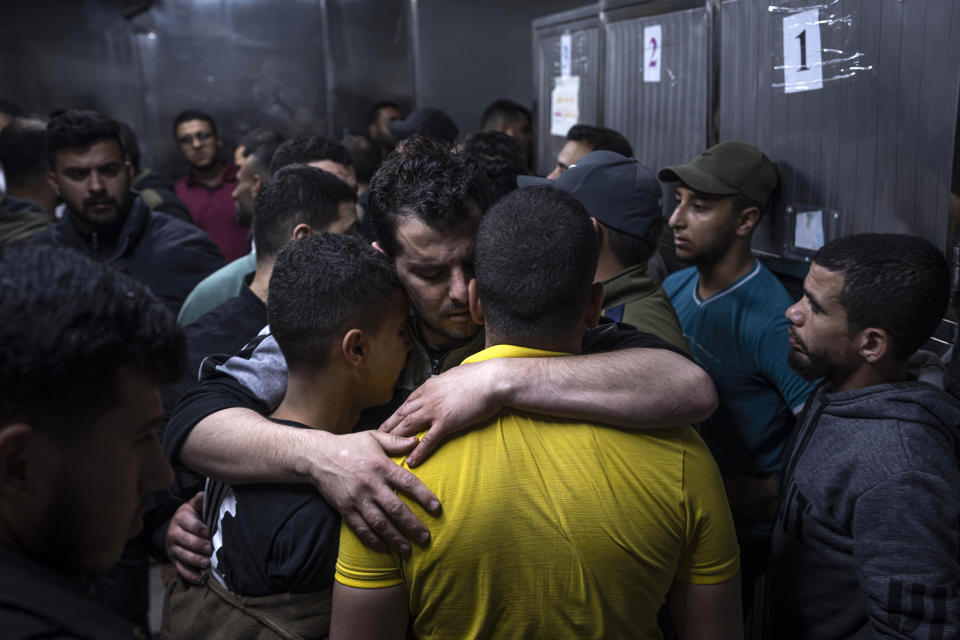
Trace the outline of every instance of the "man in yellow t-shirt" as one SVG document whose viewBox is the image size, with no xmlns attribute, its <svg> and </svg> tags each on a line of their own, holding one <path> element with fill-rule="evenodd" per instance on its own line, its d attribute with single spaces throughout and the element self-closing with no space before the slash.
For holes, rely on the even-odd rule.
<svg viewBox="0 0 960 640">
<path fill-rule="evenodd" d="M 334 595 L 331 638 L 404 638 L 410 617 L 417 638 L 581 638 L 660 637 L 656 614 L 667 599 L 682 638 L 735 638 L 742 635 L 739 588 L 739 557 L 732 520 L 716 465 L 700 437 L 690 428 L 639 433 L 508 409 L 481 425 L 450 440 L 414 472 L 444 503 L 444 512 L 432 523 L 430 545 L 401 555 L 367 549 L 347 527 L 342 529 Z M 471 313 L 485 324 L 487 349 L 467 359 L 464 364 L 498 357 L 540 357 L 578 352 L 584 326 L 596 323 L 602 305 L 602 287 L 592 284 L 599 242 L 584 208 L 574 198 L 549 186 L 519 190 L 500 201 L 481 222 L 475 249 L 476 280 L 470 283 Z M 429 518 L 412 500 L 407 502 L 419 518 Z"/>
</svg>

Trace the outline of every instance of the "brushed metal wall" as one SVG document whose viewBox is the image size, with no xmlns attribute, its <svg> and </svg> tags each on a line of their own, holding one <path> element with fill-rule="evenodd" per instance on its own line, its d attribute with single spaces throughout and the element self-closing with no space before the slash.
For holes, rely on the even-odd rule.
<svg viewBox="0 0 960 640">
<path fill-rule="evenodd" d="M 534 78 L 537 103 L 537 149 L 536 174 L 545 175 L 554 168 L 557 154 L 563 147 L 565 140 L 564 136 L 551 136 L 551 95 L 557 77 L 561 76 L 561 38 L 565 33 L 571 36 L 571 75 L 580 77 L 579 96 L 579 123 L 602 125 L 602 100 L 604 45 L 604 31 L 597 4 L 540 18 L 533 21 Z"/>
<path fill-rule="evenodd" d="M 616 128 L 628 137 L 641 161 L 654 167 L 688 159 L 714 141 L 740 140 L 757 145 L 778 164 L 782 184 L 776 206 L 755 233 L 753 248 L 783 262 L 784 270 L 798 272 L 810 255 L 794 246 L 794 215 L 796 211 L 823 210 L 826 238 L 868 231 L 912 232 L 947 249 L 951 180 L 954 176 L 960 82 L 960 59 L 952 43 L 960 29 L 960 3 L 941 0 L 830 0 L 702 0 L 609 0 L 583 8 L 572 21 L 570 11 L 534 20 L 534 67 L 541 117 L 538 132 L 544 154 L 555 153 L 563 139 L 549 136 L 549 96 L 559 65 L 559 35 L 563 31 L 601 43 L 602 55 L 584 66 L 588 90 L 581 89 L 581 122 Z M 783 17 L 817 7 L 823 54 L 823 88 L 787 93 L 784 86 Z M 673 52 L 664 49 L 663 78 L 659 84 L 644 84 L 638 70 L 644 49 L 638 41 L 645 25 L 661 24 L 665 46 L 682 42 Z M 551 159 L 541 156 L 539 171 L 548 170 Z M 598 87 L 588 80 L 599 75 L 603 79 Z"/>
<path fill-rule="evenodd" d="M 941 0 L 839 0 L 829 3 L 791 0 L 774 4 L 755 0 L 727 0 L 721 8 L 719 139 L 737 139 L 756 144 L 777 162 L 783 184 L 775 213 L 756 234 L 754 246 L 778 254 L 790 253 L 789 207 L 825 209 L 836 213 L 836 234 L 843 235 L 869 231 L 914 233 L 945 248 L 960 81 L 960 56 L 955 54 L 956 34 L 960 28 L 960 4 Z M 783 15 L 808 7 L 821 6 L 820 29 L 825 59 L 823 87 L 819 90 L 785 94 L 783 84 L 782 23 Z"/>
<path fill-rule="evenodd" d="M 347 129 L 363 129 L 368 106 L 378 99 L 392 99 L 409 108 L 411 95 L 407 5 L 403 0 L 286 0 L 277 3 L 264 0 L 165 0 L 128 19 L 124 16 L 132 3 L 119 0 L 72 2 L 41 0 L 29 3 L 5 3 L 0 12 L 0 50 L 5 64 L 0 65 L 0 94 L 32 111 L 46 113 L 55 108 L 76 107 L 98 109 L 127 122 L 139 133 L 145 161 L 175 176 L 185 170 L 172 139 L 171 126 L 175 114 L 187 107 L 201 108 L 215 116 L 228 148 L 253 127 L 276 125 L 291 133 L 316 133 L 339 136 Z"/>
</svg>

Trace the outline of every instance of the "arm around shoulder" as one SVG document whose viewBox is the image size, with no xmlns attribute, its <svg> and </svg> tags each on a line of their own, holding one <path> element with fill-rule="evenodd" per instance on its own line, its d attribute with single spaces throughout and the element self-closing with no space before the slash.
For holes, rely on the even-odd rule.
<svg viewBox="0 0 960 640">
<path fill-rule="evenodd" d="M 621 350 L 561 358 L 510 359 L 502 361 L 504 383 L 508 388 L 506 405 L 550 415 L 595 421 L 633 429 L 667 428 L 683 426 L 705 420 L 717 406 L 716 390 L 708 374 L 689 359 L 671 350 L 654 348 L 629 348 Z"/>
</svg>

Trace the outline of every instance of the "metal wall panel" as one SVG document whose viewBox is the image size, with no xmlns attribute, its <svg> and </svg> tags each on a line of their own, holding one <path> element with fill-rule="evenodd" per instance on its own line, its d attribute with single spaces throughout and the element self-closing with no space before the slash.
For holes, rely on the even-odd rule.
<svg viewBox="0 0 960 640">
<path fill-rule="evenodd" d="M 571 37 L 571 75 L 580 77 L 579 100 L 579 123 L 602 125 L 602 82 L 604 61 L 603 28 L 599 15 L 599 5 L 592 5 L 581 9 L 545 17 L 533 21 L 533 44 L 535 93 L 537 101 L 537 157 L 536 172 L 542 175 L 550 172 L 555 165 L 556 156 L 565 142 L 565 137 L 550 135 L 551 93 L 555 85 L 555 79 L 561 75 L 561 36 L 568 32 Z"/>
<path fill-rule="evenodd" d="M 209 112 L 229 142 L 260 125 L 279 126 L 291 131 L 327 133 L 329 121 L 326 100 L 325 46 L 323 12 L 317 2 L 304 0 L 286 3 L 282 12 L 258 2 L 203 3 L 192 0 L 174 0 L 157 7 L 137 19 L 137 41 L 143 66 L 144 100 L 147 112 L 147 129 L 153 133 L 161 166 L 186 168 L 172 139 L 171 126 L 176 114 L 186 108 L 196 108 Z"/>
<path fill-rule="evenodd" d="M 315 133 L 340 136 L 346 128 L 365 128 L 366 111 L 372 102 L 387 97 L 408 106 L 411 91 L 405 2 L 401 0 L 286 0 L 283 4 L 261 0 L 164 0 L 128 21 L 123 15 L 131 3 L 124 0 L 87 0 L 83 2 L 40 1 L 0 3 L 0 94 L 29 110 L 45 113 L 56 107 L 94 108 L 127 122 L 139 133 L 145 163 L 177 176 L 185 168 L 172 139 L 171 122 L 178 111 L 192 106 L 208 111 L 217 119 L 227 147 L 256 126 L 276 125 L 291 133 Z"/>
<path fill-rule="evenodd" d="M 411 12 L 415 14 L 417 26 L 411 47 L 414 51 L 415 67 L 414 71 L 415 99 L 418 106 L 442 108 L 456 123 L 462 133 L 479 130 L 483 108 L 498 98 L 506 98 L 528 107 L 532 106 L 531 90 L 533 74 L 530 63 L 531 49 L 529 24 L 536 16 L 579 6 L 585 0 L 486 0 L 482 2 L 452 2 L 448 0 L 410 0 Z"/>
<path fill-rule="evenodd" d="M 755 234 L 754 248 L 789 256 L 791 239 L 789 207 L 836 212 L 835 235 L 873 231 L 913 233 L 945 247 L 960 72 L 960 56 L 953 55 L 950 34 L 960 30 L 960 4 L 938 0 L 919 0 L 908 3 L 891 0 L 838 0 L 828 3 L 793 0 L 772 5 L 762 0 L 727 0 L 721 8 L 719 139 L 742 140 L 759 146 L 778 164 L 782 186 L 776 209 Z M 782 66 L 782 23 L 784 15 L 820 6 L 821 36 L 825 59 L 823 89 L 786 94 Z"/>
<path fill-rule="evenodd" d="M 607 25 L 604 98 L 604 124 L 626 136 L 640 161 L 655 171 L 660 167 L 687 161 L 704 149 L 707 143 L 708 63 L 707 11 L 702 8 L 612 22 Z M 662 31 L 662 77 L 659 83 L 643 83 L 644 28 L 660 24 Z"/>
<path fill-rule="evenodd" d="M 0 92 L 0 96 L 13 101 L 28 111 L 44 115 L 57 108 L 113 109 L 118 116 L 136 127 L 143 124 L 143 114 L 139 62 L 131 38 L 132 30 L 122 16 L 124 2 L 120 0 L 108 2 L 60 2 L 56 0 L 34 0 L 30 2 L 0 2 Z"/>
</svg>

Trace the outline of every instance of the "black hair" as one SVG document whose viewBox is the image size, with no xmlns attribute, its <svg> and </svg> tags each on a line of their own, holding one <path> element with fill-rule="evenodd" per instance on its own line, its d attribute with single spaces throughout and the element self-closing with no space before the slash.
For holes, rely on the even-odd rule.
<svg viewBox="0 0 960 640">
<path fill-rule="evenodd" d="M 264 185 L 256 200 L 253 222 L 253 231 L 258 258 L 275 256 L 288 241 L 295 227 L 303 222 L 317 231 L 325 230 L 338 219 L 340 202 L 356 202 L 356 194 L 348 185 L 332 174 L 304 164 L 296 164 L 284 167 Z"/>
<path fill-rule="evenodd" d="M 212 116 L 202 111 L 194 109 L 188 109 L 181 112 L 175 117 L 173 125 L 173 133 L 175 137 L 177 129 L 182 123 L 197 120 L 209 122 L 213 136 L 217 136 L 217 126 Z"/>
<path fill-rule="evenodd" d="M 291 373 L 318 369 L 327 363 L 331 341 L 341 338 L 343 333 L 353 327 L 376 331 L 390 306 L 386 302 L 403 291 L 391 261 L 360 238 L 341 234 L 318 233 L 288 244 L 279 254 L 270 278 L 267 307 L 270 328 L 285 358 Z"/>
<path fill-rule="evenodd" d="M 275 128 L 267 127 L 261 127 L 251 131 L 244 136 L 238 144 L 244 148 L 244 157 L 248 157 L 260 147 L 263 145 L 271 145 L 275 148 L 285 141 L 287 137 L 284 133 Z"/>
<path fill-rule="evenodd" d="M 650 222 L 645 237 L 638 237 L 612 228 L 600 221 L 607 235 L 610 250 L 617 262 L 626 268 L 648 261 L 657 250 L 658 242 L 663 229 L 664 223 L 662 216 L 656 214 Z"/>
<path fill-rule="evenodd" d="M 585 207 L 570 194 L 550 186 L 519 188 L 494 205 L 481 222 L 476 238 L 474 264 L 479 296 L 487 323 L 496 335 L 516 340 L 521 344 L 539 343 L 543 340 L 567 337 L 580 321 L 588 303 L 599 255 L 599 240 Z"/>
<path fill-rule="evenodd" d="M 631 146 L 624 136 L 612 129 L 582 124 L 577 124 L 569 129 L 566 137 L 567 141 L 576 141 L 583 142 L 590 146 L 594 151 L 603 150 L 613 151 L 629 158 L 633 156 L 633 151 Z"/>
<path fill-rule="evenodd" d="M 492 204 L 492 190 L 484 171 L 465 155 L 453 153 L 449 144 L 426 135 L 416 135 L 407 140 L 401 149 L 392 153 L 380 166 L 370 182 L 370 205 L 368 211 L 380 246 L 388 255 L 395 257 L 399 252 L 396 236 L 396 224 L 399 218 L 415 217 L 434 229 L 441 231 L 455 228 L 470 220 L 477 213 L 481 214 Z"/>
<path fill-rule="evenodd" d="M 37 118 L 18 116 L 0 132 L 0 161 L 9 187 L 26 186 L 37 179 L 43 179 L 49 166 L 46 153 L 47 135 L 45 120 Z"/>
<path fill-rule="evenodd" d="M 329 160 L 347 167 L 352 167 L 352 160 L 349 153 L 345 147 L 337 141 L 320 136 L 307 137 L 297 136 L 282 143 L 276 150 L 270 165 L 271 173 L 275 173 L 282 167 L 296 163 L 306 163 L 323 160 Z"/>
<path fill-rule="evenodd" d="M 283 144 L 284 140 L 271 140 L 269 141 L 262 141 L 258 144 L 246 154 L 246 163 L 251 163 L 255 172 L 268 178 L 272 173 L 273 158 L 278 148 Z"/>
<path fill-rule="evenodd" d="M 117 121 L 120 137 L 130 162 L 134 170 L 138 170 L 140 166 L 140 151 L 137 136 L 130 126 L 121 121 Z"/>
<path fill-rule="evenodd" d="M 358 183 L 368 184 L 380 163 L 382 161 L 380 147 L 376 144 L 365 134 L 350 134 L 343 139 L 343 144 L 350 154 L 355 170 Z"/>
<path fill-rule="evenodd" d="M 116 121 L 95 111 L 68 110 L 55 117 L 51 118 L 47 126 L 47 155 L 50 168 L 56 168 L 56 153 L 62 149 L 86 149 L 96 143 L 106 140 L 114 140 L 120 148 L 122 155 L 126 158 L 127 152 L 120 132 L 120 128 Z"/>
<path fill-rule="evenodd" d="M 173 382 L 185 372 L 185 340 L 171 313 L 147 287 L 110 266 L 92 260 L 68 248 L 21 243 L 0 249 L 0 343 L 5 347 L 0 370 L 0 423 L 23 421 L 65 440 L 83 435 L 90 425 L 117 402 L 117 388 L 122 366 L 151 375 L 159 384 Z"/>
<path fill-rule="evenodd" d="M 10 116 L 15 117 L 22 115 L 23 112 L 21 108 L 13 102 L 6 99 L 0 98 L 0 113 L 4 113 Z"/>
<path fill-rule="evenodd" d="M 403 112 L 402 108 L 397 104 L 391 101 L 383 100 L 385 101 L 380 101 L 372 105 L 368 111 L 367 116 L 367 124 L 376 124 L 380 109 L 381 110 L 387 108 L 393 108 Z"/>
<path fill-rule="evenodd" d="M 483 112 L 481 120 L 481 128 L 488 129 L 496 127 L 500 125 L 514 122 L 524 118 L 532 124 L 533 120 L 533 115 L 531 110 L 515 102 L 504 99 L 499 99 L 486 107 Z"/>
<path fill-rule="evenodd" d="M 493 192 L 493 202 L 497 201 L 510 192 L 517 188 L 517 176 L 526 174 L 528 170 L 526 160 L 520 147 L 513 137 L 498 131 L 474 132 L 467 136 L 462 145 L 463 149 L 485 172 L 491 184 Z"/>
<path fill-rule="evenodd" d="M 909 235 L 868 233 L 843 237 L 827 244 L 814 256 L 814 263 L 830 271 L 839 273 L 844 277 L 839 302 L 846 311 L 848 330 L 851 334 L 869 327 L 881 328 L 889 334 L 893 342 L 892 353 L 896 360 L 904 362 L 932 335 L 947 310 L 950 285 L 949 269 L 942 252 L 928 241 Z"/>
</svg>

